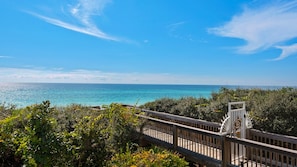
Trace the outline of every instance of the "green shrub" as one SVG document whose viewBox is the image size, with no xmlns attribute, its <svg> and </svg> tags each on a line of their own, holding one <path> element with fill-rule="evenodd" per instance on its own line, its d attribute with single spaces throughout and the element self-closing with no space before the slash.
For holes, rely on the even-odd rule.
<svg viewBox="0 0 297 167">
<path fill-rule="evenodd" d="M 144 107 L 148 109 L 155 110 L 153 111 L 165 112 L 169 113 L 171 108 L 177 105 L 178 103 L 178 101 L 174 99 L 168 98 L 160 98 L 162 99 L 158 99 L 152 102 L 147 102 L 149 103 L 144 104 Z M 174 114 L 179 114 L 177 113 L 171 113 Z"/>
<path fill-rule="evenodd" d="M 14 110 L 16 109 L 16 106 L 11 104 L 1 103 L 0 104 L 0 120 L 1 120 L 8 117 L 12 115 Z"/>
<path fill-rule="evenodd" d="M 50 108 L 50 101 L 46 101 L 41 104 L 32 105 L 22 109 L 12 111 L 11 114 L 0 121 L 0 164 L 6 166 L 20 166 L 24 165 L 29 166 L 105 166 L 107 161 L 116 153 L 120 150 L 124 150 L 127 143 L 130 143 L 137 138 L 135 130 L 138 125 L 138 118 L 133 114 L 138 111 L 134 108 L 126 108 L 118 104 L 112 104 L 106 107 L 101 111 L 78 105 L 73 105 L 63 108 Z"/>
<path fill-rule="evenodd" d="M 127 150 L 127 151 L 123 153 L 119 153 L 115 155 L 112 158 L 108 165 L 108 166 L 115 167 L 185 167 L 189 165 L 189 163 L 182 158 L 180 158 L 178 154 L 156 147 L 154 147 L 150 149 L 139 149 L 135 152 L 132 153 L 131 151 Z"/>
<path fill-rule="evenodd" d="M 297 90 L 290 88 L 285 88 L 275 91 L 271 91 L 264 96 L 258 97 L 254 102 L 252 109 L 251 115 L 253 119 L 254 125 L 255 128 L 271 132 L 284 134 L 289 135 L 297 135 Z"/>
<path fill-rule="evenodd" d="M 89 116 L 84 116 L 79 123 L 75 125 L 75 130 L 69 133 L 65 132 L 65 141 L 67 144 L 67 150 L 71 153 L 70 162 L 71 166 L 76 166 L 80 167 L 87 166 L 104 166 L 106 159 L 108 155 L 105 142 L 106 138 L 103 131 L 104 131 L 105 127 L 102 121 L 101 114 L 97 117 L 93 118 Z"/>
<path fill-rule="evenodd" d="M 228 102 L 246 101 L 246 110 L 250 113 L 254 126 L 254 128 L 270 132 L 295 136 L 297 135 L 297 88 L 284 88 L 271 90 L 253 89 L 232 89 L 222 88 L 219 92 L 213 93 L 209 99 L 199 98 L 190 98 L 171 99 L 165 98 L 156 100 L 145 104 L 141 107 L 152 110 L 186 116 L 220 123 L 223 116 L 227 114 L 228 110 Z"/>
<path fill-rule="evenodd" d="M 110 151 L 114 153 L 124 149 L 126 148 L 126 144 L 130 142 L 135 141 L 138 137 L 136 132 L 136 128 L 137 128 L 139 124 L 138 117 L 134 114 L 139 111 L 134 108 L 126 108 L 119 104 L 111 104 L 111 105 L 104 109 L 104 111 L 103 115 L 106 121 L 107 126 L 105 131 L 108 137 L 106 141 L 108 146 L 109 146 Z"/>
<path fill-rule="evenodd" d="M 134 108 L 126 108 L 119 104 L 110 104 L 112 105 L 105 106 L 103 111 L 91 110 L 91 109 L 76 105 L 71 107 L 63 111 L 67 111 L 71 112 L 71 108 L 75 109 L 74 113 L 79 112 L 74 115 L 70 114 L 66 114 L 58 115 L 61 122 L 66 122 L 70 117 L 73 122 L 72 124 L 73 130 L 69 131 L 66 127 L 64 134 L 65 134 L 65 141 L 72 156 L 71 161 L 72 166 L 105 166 L 107 161 L 109 160 L 112 155 L 125 148 L 127 143 L 132 142 L 135 138 L 135 130 L 138 125 L 138 118 L 134 114 L 137 110 Z M 81 114 L 85 116 L 81 117 Z M 62 117 L 67 117 L 67 119 Z M 88 112 L 81 112 L 86 111 Z"/>
<path fill-rule="evenodd" d="M 29 106 L 19 111 L 15 114 L 0 121 L 0 136 L 1 146 L 4 151 L 0 154 L 1 162 L 4 164 L 20 164 L 16 166 L 20 166 L 22 164 L 29 166 L 35 166 L 39 165 L 46 166 L 53 166 L 58 164 L 64 161 L 63 152 L 66 149 L 63 149 L 62 137 L 57 134 L 54 130 L 56 125 L 55 119 L 51 118 L 50 115 L 53 109 L 49 107 L 50 105 L 49 101 L 46 101 L 41 104 L 37 105 Z M 11 157 L 15 157 L 12 159 L 6 157 Z"/>
</svg>

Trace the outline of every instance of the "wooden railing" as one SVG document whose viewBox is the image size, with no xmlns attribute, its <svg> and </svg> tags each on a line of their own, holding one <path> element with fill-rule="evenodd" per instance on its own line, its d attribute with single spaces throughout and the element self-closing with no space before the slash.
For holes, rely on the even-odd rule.
<svg viewBox="0 0 297 167">
<path fill-rule="evenodd" d="M 216 132 L 209 131 L 173 122 L 158 119 L 146 116 L 139 116 L 146 121 L 145 125 L 141 131 L 143 135 L 143 139 L 155 144 L 177 151 L 182 154 L 188 159 L 192 161 L 201 163 L 206 164 L 214 164 L 218 165 L 221 163 L 223 143 L 221 140 L 222 138 L 220 134 Z"/>
<path fill-rule="evenodd" d="M 231 159 L 230 157 L 231 162 L 229 164 L 233 165 L 248 166 L 269 166 L 292 167 L 296 167 L 297 165 L 297 151 L 267 144 L 251 140 L 237 138 L 226 136 L 226 146 L 231 145 Z"/>
<path fill-rule="evenodd" d="M 250 129 L 248 133 L 249 133 L 249 139 L 260 142 L 268 144 L 273 145 L 290 149 L 295 150 L 297 150 L 297 137 L 283 135 L 272 133 L 265 132 L 254 129 Z"/>
<path fill-rule="evenodd" d="M 215 122 L 210 122 L 203 120 L 191 118 L 188 117 L 175 115 L 167 113 L 154 111 L 142 109 L 141 111 L 145 112 L 148 116 L 156 118 L 173 122 L 198 128 L 206 130 L 215 132 L 219 132 L 220 124 Z"/>
<path fill-rule="evenodd" d="M 297 165 L 296 137 L 292 137 L 260 132 L 256 130 L 249 130 L 248 134 L 250 135 L 248 139 L 242 139 L 230 136 L 227 134 L 219 134 L 217 125 L 219 124 L 168 114 L 145 110 L 146 115 L 139 115 L 140 118 L 144 120 L 145 123 L 143 127 L 140 131 L 143 135 L 143 139 L 149 142 L 168 148 L 172 149 L 184 155 L 187 159 L 195 162 L 209 166 L 274 166 L 296 167 Z M 272 144 L 275 143 L 279 143 L 281 140 L 282 144 Z"/>
</svg>

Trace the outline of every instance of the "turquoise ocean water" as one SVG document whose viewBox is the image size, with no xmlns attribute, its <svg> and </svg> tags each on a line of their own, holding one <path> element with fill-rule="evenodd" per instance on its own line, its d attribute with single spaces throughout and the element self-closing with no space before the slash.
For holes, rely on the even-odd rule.
<svg viewBox="0 0 297 167">
<path fill-rule="evenodd" d="M 45 100 L 49 100 L 53 106 L 65 106 L 71 104 L 78 104 L 96 106 L 105 104 L 109 104 L 114 102 L 133 105 L 139 105 L 165 97 L 173 98 L 190 97 L 188 96 L 197 97 L 210 97 L 212 92 L 218 92 L 222 87 L 231 88 L 237 88 L 240 86 L 201 85 L 157 85 L 135 84 L 69 84 L 39 83 L 0 83 L 0 103 L 14 104 L 18 107 L 24 107 L 28 105 L 39 103 Z"/>
</svg>

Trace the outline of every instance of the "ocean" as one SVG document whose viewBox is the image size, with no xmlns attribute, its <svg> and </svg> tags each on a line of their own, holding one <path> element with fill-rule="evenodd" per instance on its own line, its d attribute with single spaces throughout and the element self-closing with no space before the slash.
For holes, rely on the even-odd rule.
<svg viewBox="0 0 297 167">
<path fill-rule="evenodd" d="M 66 106 L 72 104 L 78 104 L 90 106 L 99 106 L 114 103 L 119 103 L 133 105 L 139 105 L 165 97 L 169 98 L 194 97 L 202 97 L 209 98 L 213 92 L 218 92 L 222 87 L 231 88 L 237 88 L 241 86 L 206 85 L 162 85 L 140 84 L 79 84 L 57 83 L 0 83 L 0 104 L 13 104 L 19 107 L 24 107 L 29 105 L 41 103 L 43 101 L 50 100 L 52 106 Z"/>
</svg>

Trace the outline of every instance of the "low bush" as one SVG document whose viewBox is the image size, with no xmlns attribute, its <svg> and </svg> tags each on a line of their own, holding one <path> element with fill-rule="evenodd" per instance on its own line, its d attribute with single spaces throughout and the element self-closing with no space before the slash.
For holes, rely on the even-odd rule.
<svg viewBox="0 0 297 167">
<path fill-rule="evenodd" d="M 154 147 L 150 149 L 138 149 L 137 151 L 133 152 L 129 151 L 129 150 L 123 153 L 119 153 L 114 155 L 108 165 L 108 166 L 113 167 L 185 167 L 189 166 L 189 163 L 182 158 L 177 154 L 164 149 L 162 149 L 158 147 Z"/>
<path fill-rule="evenodd" d="M 112 104 L 104 107 L 103 110 L 95 110 L 89 107 L 77 105 L 72 105 L 65 107 L 50 107 L 50 102 L 46 101 L 42 103 L 34 105 L 21 109 L 16 109 L 9 111 L 7 115 L 0 120 L 0 166 L 55 166 L 102 167 L 108 165 L 112 157 L 120 152 L 124 154 L 130 152 L 130 149 L 127 149 L 127 144 L 136 145 L 132 143 L 137 141 L 137 135 L 136 130 L 140 124 L 135 112 L 140 112 L 135 108 L 128 108 L 118 104 Z M 169 155 L 164 151 L 169 163 L 170 159 L 177 161 L 177 157 Z M 161 156 L 158 152 L 157 156 Z"/>
</svg>

